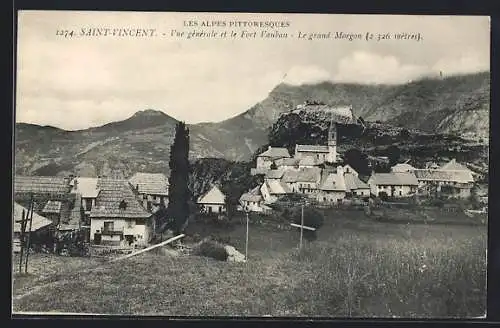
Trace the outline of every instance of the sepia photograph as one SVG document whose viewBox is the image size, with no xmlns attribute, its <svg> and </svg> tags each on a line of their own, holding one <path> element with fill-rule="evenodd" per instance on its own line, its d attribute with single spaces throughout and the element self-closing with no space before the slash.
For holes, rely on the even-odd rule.
<svg viewBox="0 0 500 328">
<path fill-rule="evenodd" d="M 216 317 L 460 319 L 486 318 L 490 117 L 490 16 L 477 16 L 175 12 L 62 11 L 19 10 L 15 35 L 15 78 L 11 271 L 13 314 L 44 315 L 101 315 L 187 317 Z"/>
</svg>

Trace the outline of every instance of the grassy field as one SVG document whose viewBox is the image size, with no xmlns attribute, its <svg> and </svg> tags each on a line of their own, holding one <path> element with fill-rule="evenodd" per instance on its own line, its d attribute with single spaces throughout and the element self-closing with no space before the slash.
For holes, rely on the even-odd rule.
<svg viewBox="0 0 500 328">
<path fill-rule="evenodd" d="M 219 316 L 317 316 L 342 317 L 467 317 L 484 315 L 486 305 L 486 226 L 431 224 L 399 224 L 370 221 L 361 212 L 345 211 L 330 211 L 314 242 L 306 242 L 302 253 L 297 250 L 299 235 L 298 231 L 285 231 L 254 225 L 250 226 L 249 259 L 247 263 L 220 262 L 202 257 L 173 257 L 145 253 L 121 262 L 107 263 L 94 259 L 68 258 L 36 255 L 32 257 L 33 273 L 27 277 L 14 277 L 13 311 L 74 312 L 120 314 Z M 197 223 L 190 226 L 188 232 L 203 235 L 213 234 L 228 237 L 232 245 L 244 253 L 245 227 L 239 224 L 224 229 Z"/>
</svg>

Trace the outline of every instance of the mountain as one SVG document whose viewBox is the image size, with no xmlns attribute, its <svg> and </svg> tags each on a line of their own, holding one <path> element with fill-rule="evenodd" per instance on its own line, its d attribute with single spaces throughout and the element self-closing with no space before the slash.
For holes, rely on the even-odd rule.
<svg viewBox="0 0 500 328">
<path fill-rule="evenodd" d="M 448 133 L 457 134 L 470 133 L 487 137 L 489 124 L 489 72 L 438 79 L 425 79 L 401 85 L 371 85 L 336 83 L 323 83 L 297 86 L 280 84 L 269 93 L 268 97 L 241 114 L 220 122 L 189 125 L 191 142 L 190 158 L 218 157 L 234 161 L 248 161 L 258 149 L 269 142 L 268 138 L 274 124 L 284 113 L 288 113 L 307 100 L 316 100 L 334 106 L 351 105 L 355 116 L 368 121 L 379 121 L 394 125 L 435 133 Z M 148 109 L 136 113 L 128 119 L 82 130 L 66 131 L 55 127 L 21 123 L 16 123 L 15 134 L 16 174 L 54 175 L 75 171 L 81 175 L 127 176 L 137 171 L 168 172 L 169 152 L 177 120 L 160 111 Z"/>
</svg>

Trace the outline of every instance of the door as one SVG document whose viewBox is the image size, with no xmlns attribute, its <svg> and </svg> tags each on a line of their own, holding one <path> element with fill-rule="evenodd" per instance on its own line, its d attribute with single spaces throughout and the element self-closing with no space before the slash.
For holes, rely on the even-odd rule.
<svg viewBox="0 0 500 328">
<path fill-rule="evenodd" d="M 212 214 L 212 207 L 210 206 L 208 206 L 208 213 L 211 214 Z"/>
<path fill-rule="evenodd" d="M 94 236 L 94 244 L 99 245 L 100 245 L 101 241 L 101 234 L 99 233 L 95 233 Z"/>
</svg>

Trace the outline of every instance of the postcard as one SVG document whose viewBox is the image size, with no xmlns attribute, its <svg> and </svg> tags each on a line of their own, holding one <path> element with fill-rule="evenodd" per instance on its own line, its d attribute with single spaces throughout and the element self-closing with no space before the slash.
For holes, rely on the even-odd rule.
<svg viewBox="0 0 500 328">
<path fill-rule="evenodd" d="M 461 16 L 163 12 L 55 11 L 20 10 L 17 23 L 12 238 L 12 310 L 14 314 L 49 314 L 226 317 L 429 318 L 484 318 L 486 314 L 489 118 L 490 110 L 490 18 L 486 16 Z"/>
</svg>

